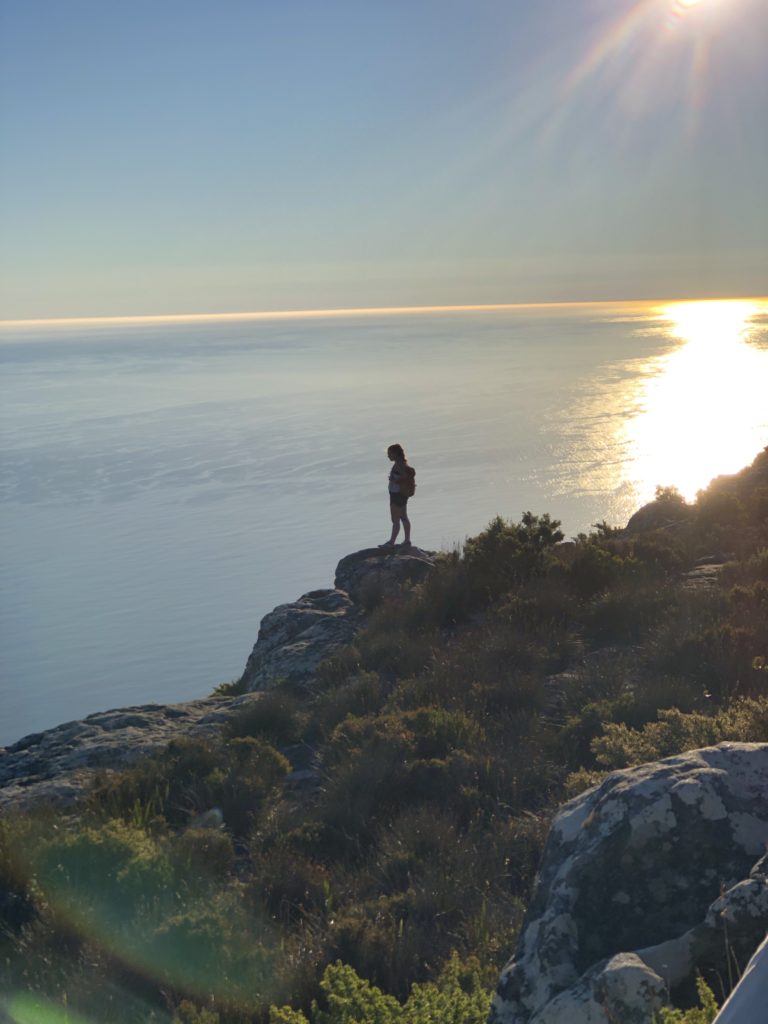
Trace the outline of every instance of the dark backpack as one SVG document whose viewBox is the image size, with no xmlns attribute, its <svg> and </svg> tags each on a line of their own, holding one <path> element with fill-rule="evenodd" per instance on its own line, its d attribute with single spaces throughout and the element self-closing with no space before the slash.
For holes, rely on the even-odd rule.
<svg viewBox="0 0 768 1024">
<path fill-rule="evenodd" d="M 403 474 L 398 481 L 399 487 L 399 492 L 406 497 L 412 497 L 415 493 L 416 486 L 415 477 L 415 469 L 409 465 L 405 465 Z"/>
</svg>

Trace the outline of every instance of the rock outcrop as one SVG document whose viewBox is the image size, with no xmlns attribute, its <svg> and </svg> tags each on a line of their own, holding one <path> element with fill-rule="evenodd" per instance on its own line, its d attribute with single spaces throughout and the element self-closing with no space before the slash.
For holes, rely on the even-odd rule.
<svg viewBox="0 0 768 1024">
<path fill-rule="evenodd" d="M 301 682 L 310 679 L 322 661 L 350 642 L 363 623 L 367 609 L 383 596 L 394 596 L 404 585 L 417 583 L 425 579 L 435 565 L 435 554 L 413 547 L 398 549 L 364 549 L 343 558 L 337 566 L 333 589 L 313 591 L 290 603 L 279 606 L 262 619 L 256 643 L 246 664 L 243 679 L 249 692 L 267 689 L 282 681 Z"/>
<path fill-rule="evenodd" d="M 376 548 L 362 550 L 347 556 L 340 561 L 336 569 L 334 586 L 347 593 L 353 602 L 364 606 L 382 596 L 395 596 L 405 584 L 414 584 L 422 582 L 434 567 L 435 553 L 421 550 L 415 547 L 401 547 L 391 550 Z"/>
<path fill-rule="evenodd" d="M 155 753 L 179 736 L 212 734 L 261 695 L 251 692 L 239 697 L 215 697 L 168 705 L 152 704 L 100 712 L 27 737 L 6 748 L 0 748 L 0 807 L 27 806 L 37 802 L 73 803 L 84 795 L 97 772 L 125 768 L 144 756 Z M 250 692 L 264 690 L 282 680 L 309 681 L 322 661 L 352 639 L 365 620 L 366 603 L 377 595 L 395 594 L 404 583 L 422 580 L 434 565 L 435 555 L 415 548 L 377 549 L 363 550 L 343 558 L 336 569 L 335 588 L 310 592 L 291 604 L 280 605 L 262 619 L 259 635 L 244 674 Z"/>
<path fill-rule="evenodd" d="M 619 1020 L 624 1024 L 648 1024 L 670 990 L 689 981 L 696 970 L 717 967 L 727 943 L 743 964 L 766 932 L 768 912 L 768 744 L 725 743 L 612 774 L 600 784 L 565 805 L 553 823 L 516 953 L 502 973 L 490 1020 L 497 1024 L 578 1024 Z"/>
<path fill-rule="evenodd" d="M 316 671 L 320 663 L 353 638 L 359 627 L 361 618 L 360 611 L 345 592 L 335 589 L 326 589 L 307 593 L 294 602 L 278 606 L 262 619 L 256 643 L 247 661 L 242 680 L 249 691 L 265 690 L 283 680 L 296 682 L 309 679 Z"/>
<path fill-rule="evenodd" d="M 125 768 L 145 756 L 156 752 L 180 736 L 205 735 L 219 730 L 229 718 L 242 710 L 257 697 L 247 695 L 236 698 L 214 697 L 170 705 L 145 705 L 101 712 L 42 732 L 29 735 L 11 746 L 0 750 L 0 807 L 28 806 L 36 802 L 72 803 L 81 797 L 99 771 Z"/>
<path fill-rule="evenodd" d="M 667 530 L 672 530 L 691 521 L 695 513 L 693 507 L 681 501 L 677 501 L 666 498 L 661 498 L 648 503 L 636 511 L 629 520 L 625 529 L 625 533 L 631 535 L 662 529 Z"/>
</svg>

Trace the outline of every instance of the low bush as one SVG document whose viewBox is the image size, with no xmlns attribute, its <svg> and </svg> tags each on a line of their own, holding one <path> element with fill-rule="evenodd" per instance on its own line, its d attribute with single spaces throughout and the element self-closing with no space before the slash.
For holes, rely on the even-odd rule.
<svg viewBox="0 0 768 1024">
<path fill-rule="evenodd" d="M 656 1016 L 654 1024 L 710 1024 L 714 1021 L 719 1009 L 714 994 L 704 980 L 700 976 L 696 979 L 696 984 L 700 1005 L 686 1010 L 682 1010 L 668 1007 L 662 1008 Z"/>
<path fill-rule="evenodd" d="M 312 723 L 320 738 L 325 741 L 336 726 L 347 718 L 374 715 L 382 706 L 385 689 L 377 673 L 360 671 L 346 678 L 341 682 L 323 690 L 315 699 L 312 710 Z"/>
<path fill-rule="evenodd" d="M 258 816 L 264 803 L 282 780 L 290 767 L 288 760 L 266 741 L 245 736 L 222 742 L 185 738 L 172 742 L 161 754 L 142 760 L 131 768 L 113 777 L 102 780 L 95 790 L 90 802 L 92 811 L 128 821 L 149 823 L 155 818 L 177 827 L 186 825 L 211 812 L 222 816 L 226 826 L 238 835 L 246 835 Z"/>
<path fill-rule="evenodd" d="M 526 511 L 518 525 L 499 516 L 493 519 L 485 531 L 465 542 L 463 558 L 468 573 L 466 583 L 469 589 L 490 599 L 543 573 L 551 562 L 552 548 L 564 538 L 559 521 L 551 519 L 548 514 L 538 516 Z"/>
<path fill-rule="evenodd" d="M 591 598 L 617 583 L 628 570 L 628 562 L 597 543 L 585 542 L 578 545 L 566 573 L 566 578 L 569 586 L 581 598 Z"/>
<path fill-rule="evenodd" d="M 165 917 L 144 941 L 145 965 L 162 984 L 201 996 L 215 995 L 218 1003 L 225 1007 L 229 1004 L 252 1012 L 276 995 L 274 936 L 265 921 L 253 919 L 243 912 L 239 900 L 224 897 L 207 905 L 181 909 L 178 913 Z"/>
<path fill-rule="evenodd" d="M 305 727 L 307 717 L 303 703 L 298 696 L 284 685 L 255 696 L 246 708 L 230 718 L 225 729 L 225 734 L 231 737 L 259 737 L 275 745 L 286 745 L 296 743 L 301 737 Z"/>
<path fill-rule="evenodd" d="M 390 630 L 377 630 L 369 629 L 359 636 L 357 643 L 362 668 L 368 671 L 374 671 L 384 675 L 396 677 L 419 673 L 425 669 L 432 661 L 438 640 L 430 633 L 412 633 L 404 627 Z"/>
<path fill-rule="evenodd" d="M 360 976 L 349 966 L 338 962 L 327 967 L 321 980 L 322 1000 L 313 1003 L 309 1016 L 290 1007 L 271 1007 L 269 1024 L 359 1024 L 362 1020 L 369 1024 L 434 1024 L 437 1020 L 444 1024 L 485 1024 L 491 993 L 482 980 L 480 965 L 474 960 L 463 962 L 454 954 L 448 961 L 434 982 L 413 985 L 403 1005 Z"/>
<path fill-rule="evenodd" d="M 306 921 L 319 922 L 333 906 L 333 885 L 329 869 L 298 851 L 294 843 L 282 840 L 266 847 L 257 840 L 250 844 L 251 861 L 248 881 L 244 890 L 246 902 L 258 912 L 265 913 L 271 918 L 284 924 Z"/>
<path fill-rule="evenodd" d="M 603 734 L 592 741 L 592 748 L 598 763 L 609 769 L 623 768 L 727 740 L 737 740 L 745 742 L 768 742 L 768 698 L 739 700 L 714 715 L 695 713 L 686 714 L 675 708 L 659 709 L 657 721 L 648 723 L 641 729 L 632 729 L 623 724 L 606 723 Z"/>
<path fill-rule="evenodd" d="M 674 588 L 652 584 L 639 584 L 632 579 L 595 598 L 583 611 L 583 628 L 585 636 L 596 645 L 638 643 L 646 639 L 653 628 L 660 624 L 675 599 Z"/>
</svg>

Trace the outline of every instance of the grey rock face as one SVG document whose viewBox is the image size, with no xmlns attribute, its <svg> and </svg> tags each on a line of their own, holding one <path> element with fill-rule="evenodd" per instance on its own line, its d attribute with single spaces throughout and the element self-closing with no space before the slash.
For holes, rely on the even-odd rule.
<svg viewBox="0 0 768 1024">
<path fill-rule="evenodd" d="M 182 736 L 195 735 L 202 736 L 216 731 L 233 715 L 259 697 L 247 695 L 239 698 L 214 697 L 173 705 L 145 705 L 96 713 L 80 721 L 73 721 L 44 732 L 30 735 L 6 748 L 0 748 L 0 808 L 28 806 L 39 801 L 72 803 L 82 796 L 98 771 L 124 768 Z"/>
<path fill-rule="evenodd" d="M 246 665 L 244 679 L 249 691 L 265 690 L 284 680 L 307 681 L 317 670 L 320 663 L 335 651 L 350 642 L 363 623 L 368 601 L 378 597 L 396 595 L 405 584 L 422 581 L 434 566 L 434 555 L 416 548 L 373 549 L 352 553 L 341 560 L 336 569 L 334 589 L 314 591 L 304 595 L 295 602 L 279 606 L 263 618 L 256 643 Z"/>
<path fill-rule="evenodd" d="M 581 1024 L 608 1019 L 650 1024 L 663 990 L 688 979 L 698 966 L 716 963 L 724 944 L 723 923 L 728 921 L 730 943 L 752 952 L 768 924 L 768 888 L 765 859 L 756 864 L 768 841 L 768 744 L 722 744 L 610 775 L 602 784 L 566 804 L 553 823 L 517 950 L 503 971 L 491 1013 L 491 1021 L 506 1024 Z"/>
<path fill-rule="evenodd" d="M 244 677 L 249 691 L 266 689 L 282 680 L 298 681 L 307 679 L 316 671 L 319 663 L 340 647 L 350 642 L 359 627 L 360 616 L 348 594 L 336 589 L 314 591 L 304 595 L 295 602 L 277 607 L 262 619 L 257 641 L 247 662 Z"/>
</svg>

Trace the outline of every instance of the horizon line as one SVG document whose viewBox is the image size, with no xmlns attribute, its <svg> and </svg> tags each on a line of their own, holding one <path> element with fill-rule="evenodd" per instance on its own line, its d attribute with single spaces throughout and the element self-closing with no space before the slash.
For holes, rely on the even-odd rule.
<svg viewBox="0 0 768 1024">
<path fill-rule="evenodd" d="M 386 315 L 451 312 L 491 311 L 605 305 L 653 305 L 678 302 L 741 301 L 760 301 L 763 297 L 730 297 L 726 299 L 705 298 L 701 299 L 602 299 L 512 303 L 408 306 L 374 307 L 352 307 L 319 309 L 275 310 L 206 313 L 108 315 L 7 319 L 0 320 L 0 328 L 32 326 L 60 326 L 86 324 L 210 322 L 228 320 L 255 320 Z"/>
</svg>

